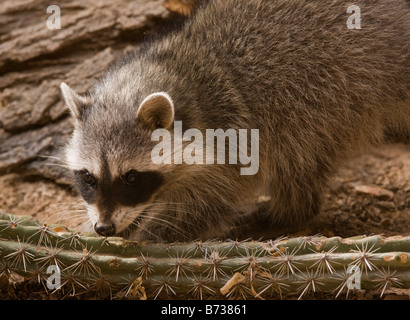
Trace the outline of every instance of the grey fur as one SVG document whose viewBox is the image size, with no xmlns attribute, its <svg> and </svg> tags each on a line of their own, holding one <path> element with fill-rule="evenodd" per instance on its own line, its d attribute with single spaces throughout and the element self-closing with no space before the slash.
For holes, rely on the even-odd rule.
<svg viewBox="0 0 410 320">
<path fill-rule="evenodd" d="M 290 0 L 214 0 L 201 7 L 180 29 L 152 43 L 106 73 L 89 95 L 90 103 L 83 108 L 72 139 L 67 148 L 67 159 L 73 169 L 89 169 L 96 177 L 100 175 L 102 156 L 106 158 L 113 176 L 120 176 L 131 168 L 141 171 L 160 171 L 166 181 L 147 202 L 132 209 L 120 208 L 111 214 L 118 224 L 136 224 L 119 234 L 132 239 L 182 240 L 240 235 L 234 227 L 246 223 L 251 229 L 255 220 L 251 214 L 257 212 L 267 221 L 265 234 L 280 233 L 311 218 L 319 212 L 321 194 L 329 177 L 341 161 L 372 144 L 381 142 L 387 131 L 410 135 L 410 2 L 405 0 L 358 0 L 353 3 L 361 8 L 361 30 L 349 30 L 345 24 L 349 16 L 345 11 L 352 2 L 341 0 L 322 1 Z M 138 107 L 146 97 L 155 92 L 165 92 L 172 98 L 175 110 L 175 120 L 182 120 L 184 128 L 197 128 L 203 131 L 208 128 L 255 128 L 260 130 L 260 170 L 255 176 L 240 176 L 235 165 L 153 165 L 149 155 L 155 143 L 150 140 L 150 129 L 135 120 Z M 270 200 L 261 210 L 255 201 L 256 195 L 268 195 Z M 91 208 L 93 219 L 98 219 L 98 209 Z M 137 220 L 141 213 L 145 218 Z"/>
</svg>

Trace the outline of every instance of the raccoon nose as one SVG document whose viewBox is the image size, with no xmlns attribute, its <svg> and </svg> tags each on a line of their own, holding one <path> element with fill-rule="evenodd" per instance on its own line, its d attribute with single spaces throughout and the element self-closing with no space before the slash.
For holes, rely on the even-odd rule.
<svg viewBox="0 0 410 320">
<path fill-rule="evenodd" d="M 115 227 L 113 223 L 103 224 L 96 223 L 94 226 L 95 231 L 101 236 L 107 237 L 115 235 Z"/>
</svg>

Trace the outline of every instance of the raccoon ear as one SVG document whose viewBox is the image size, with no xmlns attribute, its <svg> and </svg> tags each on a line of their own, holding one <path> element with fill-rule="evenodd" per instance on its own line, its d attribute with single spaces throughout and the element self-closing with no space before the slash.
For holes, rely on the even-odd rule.
<svg viewBox="0 0 410 320">
<path fill-rule="evenodd" d="M 137 112 L 137 118 L 148 126 L 152 129 L 161 128 L 170 128 L 174 120 L 174 106 L 172 100 L 168 94 L 164 92 L 157 92 L 159 93 L 154 93 L 146 97 L 140 105 Z"/>
<path fill-rule="evenodd" d="M 63 83 L 60 84 L 61 91 L 63 95 L 66 104 L 70 110 L 73 116 L 77 119 L 80 120 L 84 109 L 85 108 L 91 104 L 91 100 L 89 98 L 78 95 L 75 91 L 70 88 L 67 84 L 63 82 Z"/>
</svg>

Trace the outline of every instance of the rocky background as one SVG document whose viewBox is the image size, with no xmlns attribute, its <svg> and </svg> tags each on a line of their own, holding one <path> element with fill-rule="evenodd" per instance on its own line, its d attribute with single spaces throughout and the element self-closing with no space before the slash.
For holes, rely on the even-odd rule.
<svg viewBox="0 0 410 320">
<path fill-rule="evenodd" d="M 73 189 L 67 172 L 59 158 L 64 144 L 72 129 L 59 89 L 59 84 L 64 81 L 79 93 L 85 93 L 93 83 L 113 61 L 180 17 L 174 12 L 179 10 L 178 1 L 166 1 L 165 7 L 162 0 L 118 0 L 114 1 L 88 0 L 47 1 L 41 0 L 3 0 L 0 4 L 0 209 L 15 214 L 31 215 L 42 221 L 50 223 L 61 223 L 80 230 L 86 217 Z M 375 233 L 389 235 L 410 234 L 410 148 L 408 144 L 395 143 L 378 147 L 363 156 L 348 162 L 332 180 L 326 193 L 323 213 L 300 233 L 347 236 Z M 61 29 L 49 30 L 45 24 L 51 13 L 46 12 L 48 6 L 54 4 L 61 8 Z"/>
</svg>

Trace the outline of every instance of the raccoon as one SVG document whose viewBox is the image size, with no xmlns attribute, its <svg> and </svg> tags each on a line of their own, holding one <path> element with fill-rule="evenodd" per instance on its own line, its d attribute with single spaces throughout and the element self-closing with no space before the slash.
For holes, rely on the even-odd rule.
<svg viewBox="0 0 410 320">
<path fill-rule="evenodd" d="M 79 96 L 65 83 L 61 84 L 62 94 L 74 120 L 74 131 L 65 151 L 65 158 L 74 177 L 76 187 L 84 200 L 90 221 L 100 236 L 120 236 L 133 240 L 176 241 L 229 237 L 240 238 L 244 228 L 251 230 L 261 223 L 265 234 L 281 234 L 310 220 L 320 212 L 322 194 L 327 181 L 342 161 L 369 146 L 383 141 L 387 132 L 410 136 L 410 2 L 405 0 L 358 0 L 354 3 L 360 10 L 361 19 L 360 30 L 347 27 L 349 1 L 264 0 L 210 0 L 202 3 L 179 28 L 147 43 L 133 54 L 109 69 L 88 94 Z M 176 120 L 181 123 L 184 130 L 194 128 L 205 134 L 207 129 L 259 129 L 259 169 L 256 174 L 239 175 L 240 164 L 154 163 L 151 152 L 159 143 L 151 138 L 155 130 L 165 130 L 174 138 Z M 180 148 L 186 148 L 189 141 L 185 141 Z M 265 202 L 256 201 L 263 195 Z"/>
</svg>

